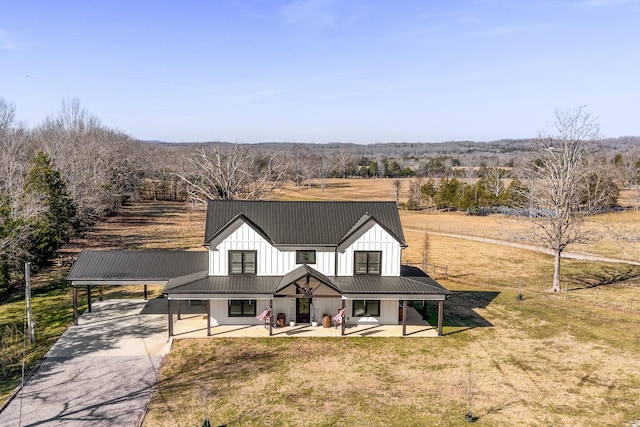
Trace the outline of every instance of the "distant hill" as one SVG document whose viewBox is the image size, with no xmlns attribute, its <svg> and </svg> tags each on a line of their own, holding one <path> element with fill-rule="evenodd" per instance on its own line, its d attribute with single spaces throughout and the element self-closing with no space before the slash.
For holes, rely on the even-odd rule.
<svg viewBox="0 0 640 427">
<path fill-rule="evenodd" d="M 458 157 L 504 155 L 514 155 L 518 153 L 530 151 L 532 146 L 532 139 L 502 139 L 500 140 L 483 142 L 469 141 L 452 141 L 415 143 L 399 142 L 364 144 L 345 143 L 333 142 L 320 144 L 316 143 L 278 142 L 266 142 L 251 144 L 241 144 L 245 147 L 271 153 L 288 152 L 298 149 L 308 150 L 318 154 L 332 154 L 342 152 L 349 152 L 359 156 L 376 157 L 382 156 L 397 157 L 411 157 L 440 156 Z M 633 148 L 640 148 L 640 137 L 619 137 L 617 138 L 607 138 L 598 143 L 596 150 L 605 154 L 623 152 Z M 225 142 L 178 142 L 142 141 L 142 142 L 161 145 L 166 147 L 181 148 L 192 146 L 220 145 L 224 146 L 236 144 Z"/>
</svg>

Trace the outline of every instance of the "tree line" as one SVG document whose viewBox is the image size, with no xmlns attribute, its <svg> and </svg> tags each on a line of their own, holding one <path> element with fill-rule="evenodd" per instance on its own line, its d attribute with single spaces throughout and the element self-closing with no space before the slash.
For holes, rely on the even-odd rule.
<svg viewBox="0 0 640 427">
<path fill-rule="evenodd" d="M 286 181 L 298 186 L 324 186 L 326 178 L 394 179 L 398 206 L 411 209 L 461 210 L 476 214 L 495 206 L 538 211 L 543 218 L 562 210 L 540 196 L 531 198 L 545 178 L 548 186 L 563 177 L 545 177 L 543 173 L 556 169 L 551 160 L 561 159 L 560 154 L 569 151 L 582 173 L 569 212 L 591 212 L 616 205 L 619 187 L 634 188 L 636 206 L 640 205 L 640 151 L 635 137 L 602 140 L 599 135 L 595 144 L 586 144 L 578 137 L 580 150 L 553 145 L 559 141 L 572 140 L 566 129 L 580 128 L 584 123 L 567 123 L 569 117 L 577 120 L 591 117 L 581 109 L 571 112 L 557 112 L 558 135 L 525 140 L 494 142 L 485 145 L 469 142 L 434 144 L 374 144 L 367 146 L 348 144 L 251 144 L 207 143 L 167 144 L 138 141 L 118 130 L 107 127 L 82 107 L 77 99 L 63 101 L 59 112 L 48 117 L 39 125 L 29 128 L 16 120 L 16 107 L 0 97 L 0 299 L 21 285 L 22 263 L 29 260 L 37 267 L 45 264 L 63 244 L 106 215 L 117 212 L 122 204 L 135 199 L 153 199 L 204 202 L 207 198 L 234 199 L 261 199 L 277 197 L 277 189 Z M 402 185 L 408 185 L 409 199 L 400 200 Z M 595 141 L 597 132 L 592 132 L 587 139 Z"/>
<path fill-rule="evenodd" d="M 30 260 L 36 269 L 45 264 L 63 244 L 107 214 L 117 211 L 123 202 L 137 194 L 143 173 L 143 157 L 139 144 L 122 132 L 102 125 L 99 119 L 87 112 L 76 99 L 64 101 L 59 112 L 49 117 L 40 125 L 30 128 L 16 120 L 16 106 L 0 97 L 0 297 L 5 297 L 21 285 L 22 263 Z"/>
</svg>

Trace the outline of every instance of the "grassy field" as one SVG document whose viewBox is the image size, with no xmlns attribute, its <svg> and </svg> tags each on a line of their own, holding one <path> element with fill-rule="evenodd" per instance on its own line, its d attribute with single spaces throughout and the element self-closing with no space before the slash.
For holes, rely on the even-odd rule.
<svg viewBox="0 0 640 427">
<path fill-rule="evenodd" d="M 478 425 L 623 426 L 640 419 L 640 296 L 640 269 L 612 264 L 567 260 L 562 265 L 568 293 L 549 294 L 552 269 L 551 257 L 534 252 L 431 234 L 429 255 L 431 263 L 448 266 L 448 278 L 438 279 L 455 293 L 445 304 L 444 338 L 248 339 L 175 339 L 171 353 L 165 358 L 154 397 L 143 425 L 148 426 L 199 426 L 205 413 L 214 425 L 267 426 L 294 425 L 328 426 L 361 424 L 375 426 L 465 425 L 464 415 L 470 408 Z M 143 249 L 201 249 L 204 215 L 177 204 L 143 204 L 127 207 L 122 216 L 114 217 L 66 248 L 71 255 L 83 247 Z M 283 190 L 284 199 L 349 200 L 396 200 L 391 180 L 363 180 L 329 180 L 323 193 L 318 187 L 299 189 L 288 187 Z M 501 216 L 473 217 L 401 211 L 401 218 L 406 228 L 465 227 L 466 233 L 488 237 L 512 233 L 507 229 L 527 226 Z M 65 275 L 64 270 L 37 276 L 42 292 L 58 292 L 45 300 L 58 305 L 59 326 L 46 334 L 51 343 L 70 322 L 70 294 L 65 287 L 46 288 L 54 274 Z M 638 222 L 634 212 L 595 218 L 605 229 L 634 231 Z M 424 232 L 404 231 L 409 245 L 403 256 L 406 263 L 421 261 Z M 23 307 L 18 302 L 0 307 L 2 328 L 8 315 L 20 324 Z M 113 296 L 125 296 L 140 289 L 116 289 Z M 616 248 L 603 248 L 603 255 L 618 256 Z M 435 315 L 435 306 L 429 306 L 430 315 Z"/>
<path fill-rule="evenodd" d="M 386 426 L 465 425 L 464 416 L 470 408 L 478 425 L 564 425 L 569 426 L 624 425 L 640 418 L 640 369 L 637 360 L 640 355 L 640 297 L 639 268 L 571 260 L 563 262 L 569 292 L 561 295 L 547 293 L 553 269 L 550 256 L 508 247 L 432 235 L 429 253 L 431 262 L 448 266 L 448 278 L 439 280 L 455 293 L 445 304 L 445 337 L 438 339 L 397 338 L 309 339 L 274 339 L 176 340 L 164 364 L 158 388 L 144 425 L 197 425 L 205 413 L 215 425 L 304 425 L 315 426 L 358 425 Z M 523 222 L 498 216 L 470 217 L 458 214 L 434 214 L 402 211 L 400 216 L 406 228 L 464 227 L 466 234 L 508 239 Z M 284 188 L 284 200 L 395 200 L 392 180 L 328 180 L 324 192 L 319 188 Z M 404 232 L 410 247 L 404 252 L 404 262 L 421 262 L 424 233 Z M 628 212 L 615 217 L 597 219 L 608 226 L 621 221 L 633 225 L 635 213 Z M 602 251 L 604 255 L 614 256 L 617 252 Z M 520 301 L 516 297 L 519 291 L 525 298 Z"/>
</svg>

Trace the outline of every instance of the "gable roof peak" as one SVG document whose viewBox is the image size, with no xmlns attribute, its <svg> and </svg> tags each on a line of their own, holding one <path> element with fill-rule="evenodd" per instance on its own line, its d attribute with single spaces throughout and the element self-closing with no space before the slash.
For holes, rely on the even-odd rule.
<svg viewBox="0 0 640 427">
<path fill-rule="evenodd" d="M 405 245 L 402 227 L 395 202 L 377 201 L 256 201 L 210 200 L 208 203 L 205 236 L 205 244 L 218 234 L 235 218 L 241 214 L 250 221 L 272 241 L 274 245 L 337 246 L 350 231 L 365 218 L 372 217 L 402 244 Z"/>
</svg>

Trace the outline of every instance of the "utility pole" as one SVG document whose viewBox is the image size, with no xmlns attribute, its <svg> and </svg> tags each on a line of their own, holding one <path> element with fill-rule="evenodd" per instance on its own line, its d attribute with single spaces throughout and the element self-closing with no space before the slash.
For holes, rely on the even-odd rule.
<svg viewBox="0 0 640 427">
<path fill-rule="evenodd" d="M 35 341 L 35 323 L 33 317 L 32 307 L 31 300 L 31 294 L 30 271 L 30 262 L 25 262 L 25 288 L 26 310 L 27 319 L 28 325 L 30 342 L 32 345 Z"/>
</svg>

